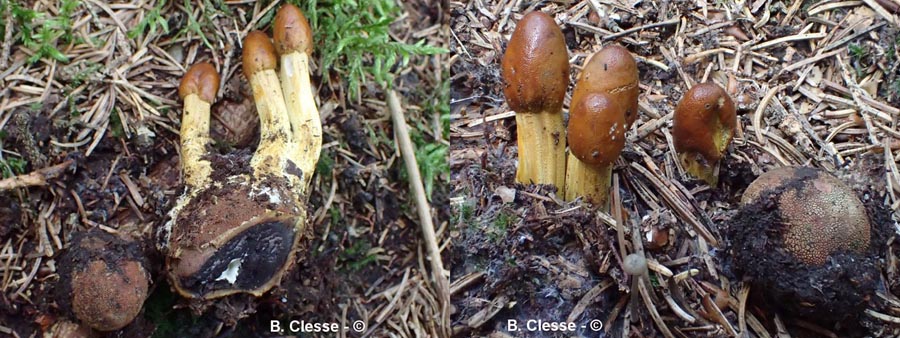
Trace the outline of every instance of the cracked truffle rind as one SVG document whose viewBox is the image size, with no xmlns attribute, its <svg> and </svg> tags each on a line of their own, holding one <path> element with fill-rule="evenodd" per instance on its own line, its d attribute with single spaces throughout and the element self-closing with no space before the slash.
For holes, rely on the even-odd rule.
<svg viewBox="0 0 900 338">
<path fill-rule="evenodd" d="M 865 252 L 869 245 L 871 228 L 865 208 L 854 192 L 835 177 L 821 171 L 810 168 L 782 167 L 764 173 L 747 188 L 742 198 L 742 204 L 747 205 L 760 198 L 763 193 L 783 189 L 777 196 L 778 211 L 784 223 L 791 224 L 785 229 L 784 242 L 786 248 L 805 264 L 822 265 L 832 253 L 843 251 L 859 253 Z"/>
</svg>

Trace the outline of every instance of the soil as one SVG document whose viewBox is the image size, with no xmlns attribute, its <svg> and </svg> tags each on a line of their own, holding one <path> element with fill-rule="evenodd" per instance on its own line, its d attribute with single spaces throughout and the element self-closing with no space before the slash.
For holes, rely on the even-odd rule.
<svg viewBox="0 0 900 338">
<path fill-rule="evenodd" d="M 546 192 L 545 188 L 514 185 L 517 195 L 513 203 L 492 203 L 492 208 L 467 219 L 464 210 L 457 228 L 459 232 L 451 262 L 453 276 L 462 276 L 475 272 L 483 272 L 483 287 L 461 292 L 452 299 L 460 311 L 455 315 L 463 318 L 470 317 L 488 307 L 493 307 L 500 311 L 487 324 L 476 329 L 467 329 L 453 332 L 457 336 L 483 336 L 496 331 L 505 331 L 509 319 L 524 323 L 529 319 L 542 318 L 565 318 L 573 311 L 573 305 L 599 284 L 598 274 L 608 272 L 609 249 L 606 231 L 597 231 L 600 226 L 586 210 L 576 210 L 560 214 L 547 213 L 554 203 L 522 193 L 537 194 Z M 575 321 L 579 326 L 588 324 L 590 319 L 607 313 L 615 300 L 610 297 L 611 289 L 599 295 L 602 299 L 582 310 L 584 314 Z M 527 337 L 542 336 L 532 333 L 516 335 Z M 495 303 L 485 304 L 484 299 L 495 299 Z M 590 334 L 590 331 L 581 330 L 580 334 Z M 603 266 L 596 264 L 605 260 L 607 264 Z M 474 203 L 488 202 L 482 199 Z"/>
</svg>

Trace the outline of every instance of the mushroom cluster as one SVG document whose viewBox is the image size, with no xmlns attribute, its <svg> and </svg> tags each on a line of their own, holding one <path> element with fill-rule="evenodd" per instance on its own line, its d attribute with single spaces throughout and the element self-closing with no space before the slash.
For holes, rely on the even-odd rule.
<svg viewBox="0 0 900 338">
<path fill-rule="evenodd" d="M 762 175 L 745 190 L 739 211 L 726 228 L 729 264 L 737 274 L 760 286 L 760 290 L 789 312 L 819 321 L 840 321 L 855 317 L 874 288 L 877 275 L 874 250 L 877 233 L 869 222 L 869 214 L 854 192 L 835 177 L 818 169 L 789 167 L 772 170 Z M 563 130 L 560 112 L 568 80 L 567 52 L 561 30 L 549 15 L 537 11 L 524 16 L 515 29 L 503 59 L 504 90 L 509 106 L 516 111 L 519 163 L 517 182 L 555 185 L 567 201 L 579 199 L 608 210 L 608 197 L 613 166 L 626 144 L 626 134 L 638 116 L 639 77 L 637 64 L 628 50 L 616 45 L 605 46 L 584 64 L 571 98 L 567 128 Z M 738 123 L 735 104 L 727 91 L 713 82 L 695 84 L 685 92 L 673 112 L 672 139 L 679 165 L 689 174 L 713 187 L 718 185 L 720 163 L 726 154 Z M 628 271 L 637 271 L 635 260 L 629 257 L 622 266 Z M 559 182 L 560 167 L 565 178 L 564 184 Z M 560 157 L 567 146 L 568 157 Z"/>
<path fill-rule="evenodd" d="M 171 212 L 169 221 L 163 229 L 161 248 L 165 251 L 168 279 L 175 290 L 184 297 L 206 300 L 243 292 L 259 296 L 279 283 L 286 270 L 290 269 L 306 227 L 308 186 L 321 150 L 321 124 L 309 81 L 308 58 L 312 48 L 311 32 L 307 20 L 296 6 L 286 4 L 279 9 L 274 22 L 275 44 L 262 31 L 253 31 L 243 40 L 243 70 L 250 83 L 260 120 L 260 141 L 256 151 L 249 160 L 239 154 L 217 154 L 209 152 L 209 131 L 210 109 L 217 95 L 219 78 L 212 64 L 200 63 L 190 68 L 181 82 L 179 93 L 185 103 L 181 130 L 182 160 L 186 190 Z"/>
<path fill-rule="evenodd" d="M 313 46 L 310 26 L 302 12 L 294 5 L 284 4 L 274 18 L 274 44 L 265 32 L 251 31 L 243 41 L 243 70 L 252 90 L 260 125 L 260 142 L 252 157 L 240 151 L 221 154 L 215 151 L 210 136 L 210 113 L 220 87 L 220 78 L 214 65 L 204 62 L 193 64 L 181 79 L 178 91 L 184 105 L 180 135 L 181 168 L 186 189 L 169 213 L 167 222 L 159 228 L 157 248 L 165 255 L 165 275 L 173 289 L 190 300 L 193 308 L 201 310 L 214 299 L 239 293 L 260 296 L 280 283 L 282 277 L 292 266 L 307 229 L 307 191 L 322 148 L 322 127 L 309 76 L 309 59 Z M 96 229 L 76 234 L 60 258 L 60 285 L 56 296 L 62 309 L 79 323 L 65 321 L 51 329 L 51 334 L 64 337 L 92 334 L 90 330 L 113 331 L 124 329 L 139 315 L 148 294 L 151 278 L 143 249 L 127 235 L 117 236 Z"/>
<path fill-rule="evenodd" d="M 524 16 L 518 23 L 511 37 L 502 60 L 502 71 L 505 82 L 504 93 L 509 107 L 516 112 L 518 162 L 516 181 L 525 184 L 546 184 L 556 187 L 558 194 L 569 201 L 581 198 L 595 206 L 606 208 L 613 165 L 625 146 L 626 134 L 638 117 L 639 75 L 637 64 L 629 51 L 618 45 L 605 46 L 586 62 L 574 89 L 570 105 L 567 129 L 561 112 L 569 78 L 568 51 L 560 28 L 548 14 L 536 11 Z M 717 182 L 718 164 L 731 141 L 737 121 L 733 101 L 721 87 L 712 83 L 702 83 L 690 88 L 675 110 L 673 131 L 675 148 L 687 172 L 714 186 Z"/>
</svg>

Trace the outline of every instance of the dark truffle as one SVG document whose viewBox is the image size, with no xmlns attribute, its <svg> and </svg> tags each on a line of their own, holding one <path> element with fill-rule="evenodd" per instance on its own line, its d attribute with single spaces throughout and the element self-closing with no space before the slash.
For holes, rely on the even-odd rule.
<svg viewBox="0 0 900 338">
<path fill-rule="evenodd" d="M 94 329 L 101 331 L 113 331 L 125 327 L 138 315 L 148 294 L 149 282 L 149 275 L 145 267 L 146 262 L 138 245 L 97 229 L 77 234 L 73 238 L 71 246 L 64 252 L 60 260 L 60 273 L 62 286 L 58 290 L 58 297 L 64 309 L 70 311 L 78 320 Z"/>
<path fill-rule="evenodd" d="M 754 291 L 785 312 L 830 327 L 840 324 L 851 325 L 866 305 L 874 290 L 878 275 L 876 264 L 876 232 L 872 230 L 866 208 L 852 190 L 835 177 L 819 169 L 799 167 L 790 167 L 773 170 L 762 175 L 748 187 L 744 194 L 740 210 L 728 223 L 726 234 L 729 245 L 725 263 L 737 277 L 751 281 Z"/>
</svg>

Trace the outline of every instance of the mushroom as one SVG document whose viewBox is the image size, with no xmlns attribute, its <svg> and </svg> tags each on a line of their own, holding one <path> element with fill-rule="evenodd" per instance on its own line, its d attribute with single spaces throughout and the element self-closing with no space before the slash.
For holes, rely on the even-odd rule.
<svg viewBox="0 0 900 338">
<path fill-rule="evenodd" d="M 148 295 L 149 275 L 145 267 L 147 264 L 139 245 L 134 241 L 123 239 L 98 229 L 88 231 L 74 235 L 70 245 L 60 258 L 60 281 L 63 285 L 57 288 L 59 302 L 64 310 L 71 312 L 80 322 L 98 331 L 112 331 L 121 329 L 131 323 L 140 312 Z"/>
<path fill-rule="evenodd" d="M 613 164 L 620 154 L 625 145 L 625 132 L 637 116 L 638 75 L 634 60 L 628 51 L 618 45 L 611 45 L 600 50 L 586 63 L 574 90 L 571 103 L 568 130 L 569 158 L 567 162 L 565 200 L 573 200 L 580 197 L 595 205 L 604 206 L 607 202 Z"/>
<path fill-rule="evenodd" d="M 686 93 L 676 108 L 674 115 L 673 128 L 674 146 L 679 155 L 681 163 L 687 172 L 713 186 L 718 182 L 719 161 L 723 156 L 732 138 L 737 121 L 736 116 L 735 106 L 731 98 L 720 86 L 709 82 L 695 85 Z"/>
<path fill-rule="evenodd" d="M 648 273 L 648 267 L 646 259 L 643 255 L 637 253 L 633 253 L 628 255 L 623 259 L 623 263 L 622 267 L 624 271 L 629 275 L 634 276 L 642 276 L 646 273 Z"/>
<path fill-rule="evenodd" d="M 625 109 L 626 129 L 630 128 L 638 115 L 639 75 L 635 59 L 627 49 L 618 45 L 608 45 L 593 55 L 586 63 L 578 81 L 579 85 L 575 90 L 581 90 L 593 93 L 600 92 L 606 93 Z"/>
<path fill-rule="evenodd" d="M 312 31 L 306 18 L 299 8 L 291 4 L 286 4 L 281 7 L 276 15 L 274 23 L 274 36 L 276 51 L 280 57 L 281 65 L 279 74 L 294 138 L 298 144 L 293 157 L 301 160 L 297 164 L 301 172 L 312 173 L 318 161 L 322 146 L 322 127 L 309 76 L 309 57 L 312 53 L 313 49 Z M 311 178 L 308 174 L 303 180 L 307 186 Z"/>
<path fill-rule="evenodd" d="M 607 204 L 613 165 L 624 147 L 626 122 L 623 107 L 617 104 L 607 93 L 589 93 L 577 90 L 572 99 L 568 130 L 568 142 L 570 151 L 566 176 L 565 196 L 567 201 L 582 197 L 588 202 L 604 208 Z"/>
<path fill-rule="evenodd" d="M 291 82 L 275 73 L 279 62 L 274 47 L 265 32 L 253 31 L 245 37 L 242 57 L 244 72 L 250 83 L 260 120 L 260 141 L 256 151 L 249 160 L 239 152 L 221 155 L 208 152 L 209 108 L 216 96 L 218 77 L 211 65 L 198 64 L 191 68 L 182 80 L 180 93 L 185 102 L 182 132 L 182 161 L 187 189 L 170 213 L 168 221 L 162 231 L 161 249 L 166 252 L 167 275 L 172 286 L 182 296 L 198 300 L 206 300 L 238 293 L 260 296 L 278 284 L 285 273 L 291 266 L 307 226 L 307 189 L 315 162 L 313 155 L 300 145 L 321 144 L 321 133 L 308 133 L 292 122 L 311 123 L 307 120 L 291 118 L 282 89 L 282 83 Z M 314 126 L 308 129 L 322 130 L 317 118 Z M 299 99 L 309 98 L 311 92 Z"/>
<path fill-rule="evenodd" d="M 879 276 L 876 266 L 878 248 L 884 248 L 881 244 L 876 245 L 873 241 L 881 241 L 865 207 L 854 191 L 837 178 L 822 170 L 805 167 L 785 167 L 768 171 L 752 182 L 741 197 L 741 206 L 736 215 L 729 221 L 725 233 L 728 240 L 727 262 L 739 278 L 748 280 L 772 302 L 788 313 L 831 326 L 846 319 L 855 323 L 855 318 L 866 306 L 866 300 L 873 295 Z"/>
<path fill-rule="evenodd" d="M 185 74 L 179 86 L 179 95 L 184 102 L 184 109 L 180 134 L 181 136 L 182 156 L 190 161 L 182 161 L 182 165 L 186 184 L 192 187 L 197 187 L 207 184 L 212 169 L 209 161 L 202 158 L 210 141 L 208 132 L 210 123 L 209 117 L 211 105 L 215 100 L 219 85 L 219 76 L 212 64 L 205 62 L 192 66 Z"/>
<path fill-rule="evenodd" d="M 569 80 L 568 54 L 564 37 L 560 28 L 549 15 L 536 11 L 528 14 L 519 22 L 510 40 L 502 60 L 502 74 L 505 81 L 504 93 L 510 108 L 516 112 L 517 138 L 519 161 L 515 181 L 526 184 L 548 184 L 557 187 L 559 195 L 564 195 L 565 172 L 566 168 L 565 146 L 566 134 L 561 111 Z"/>
</svg>

